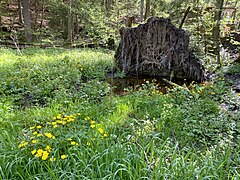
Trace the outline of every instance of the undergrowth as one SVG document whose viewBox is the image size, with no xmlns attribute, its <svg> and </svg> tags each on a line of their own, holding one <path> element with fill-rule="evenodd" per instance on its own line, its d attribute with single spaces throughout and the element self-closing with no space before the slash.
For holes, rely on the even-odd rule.
<svg viewBox="0 0 240 180">
<path fill-rule="evenodd" d="M 169 89 L 167 94 L 163 94 L 157 90 L 154 82 L 146 82 L 136 90 L 129 89 L 129 93 L 123 96 L 119 96 L 112 93 L 112 89 L 106 80 L 106 75 L 114 66 L 111 52 L 105 52 L 101 50 L 27 49 L 23 51 L 23 56 L 19 56 L 14 50 L 0 49 L 0 97 L 0 179 L 139 179 L 239 179 L 240 169 L 240 147 L 239 106 L 233 110 L 230 102 L 240 103 L 239 95 L 230 91 L 224 79 L 220 79 L 202 84 L 193 83 L 189 86 L 177 86 Z"/>
</svg>

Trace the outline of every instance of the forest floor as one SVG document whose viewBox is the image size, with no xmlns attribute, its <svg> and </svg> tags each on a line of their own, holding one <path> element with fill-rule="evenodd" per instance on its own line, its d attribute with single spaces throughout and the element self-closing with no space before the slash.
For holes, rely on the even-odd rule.
<svg viewBox="0 0 240 180">
<path fill-rule="evenodd" d="M 240 93 L 234 89 L 239 82 L 240 65 L 236 64 L 226 67 L 226 71 L 201 84 L 193 82 L 188 86 L 166 87 L 166 94 L 158 90 L 159 82 L 146 80 L 134 88 L 127 88 L 128 93 L 121 95 L 115 94 L 111 85 L 108 81 L 107 75 L 114 68 L 113 51 L 90 49 L 76 49 L 72 50 L 62 49 L 22 49 L 22 56 L 15 50 L 0 48 L 0 179 L 144 179 L 240 179 Z M 124 77 L 123 72 L 115 72 L 118 78 Z"/>
</svg>

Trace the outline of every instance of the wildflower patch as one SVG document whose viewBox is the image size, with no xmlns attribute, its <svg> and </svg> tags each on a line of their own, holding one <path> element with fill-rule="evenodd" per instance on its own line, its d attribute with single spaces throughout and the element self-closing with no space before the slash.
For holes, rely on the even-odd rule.
<svg viewBox="0 0 240 180">
<path fill-rule="evenodd" d="M 56 116 L 54 116 L 52 120 L 40 125 L 32 126 L 29 129 L 29 130 L 21 142 L 18 146 L 21 151 L 28 154 L 31 158 L 35 158 L 44 161 L 48 160 L 52 162 L 58 159 L 64 160 L 68 158 L 68 154 L 70 150 L 73 150 L 79 146 L 83 146 L 88 147 L 91 145 L 93 140 L 103 139 L 108 137 L 108 133 L 104 130 L 102 126 L 88 116 L 82 117 L 80 113 L 71 115 L 59 114 Z"/>
</svg>

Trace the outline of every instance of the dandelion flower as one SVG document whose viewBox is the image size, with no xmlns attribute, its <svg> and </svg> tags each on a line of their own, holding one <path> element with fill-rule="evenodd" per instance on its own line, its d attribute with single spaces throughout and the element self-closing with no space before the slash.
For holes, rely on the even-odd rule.
<svg viewBox="0 0 240 180">
<path fill-rule="evenodd" d="M 92 128 L 95 128 L 97 126 L 93 124 L 89 126 Z"/>
<path fill-rule="evenodd" d="M 31 151 L 32 156 L 33 155 L 38 151 L 35 149 Z"/>
<path fill-rule="evenodd" d="M 102 132 L 104 132 L 102 128 L 98 128 L 99 133 L 102 134 L 104 133 Z"/>
<path fill-rule="evenodd" d="M 49 159 L 51 162 L 56 161 L 56 158 L 51 158 Z"/>
<path fill-rule="evenodd" d="M 37 152 L 38 153 L 34 156 L 38 157 L 41 157 L 43 154 L 43 150 L 42 149 L 38 149 Z"/>
<path fill-rule="evenodd" d="M 28 142 L 24 141 L 22 141 L 19 145 L 18 147 L 20 148 L 24 147 L 28 145 Z"/>
<path fill-rule="evenodd" d="M 50 152 L 51 150 L 51 148 L 48 144 L 45 148 L 46 151 Z"/>
<path fill-rule="evenodd" d="M 39 141 L 35 139 L 35 140 L 30 141 L 34 144 L 35 144 Z"/>
<path fill-rule="evenodd" d="M 37 135 L 38 133 L 39 132 L 35 131 L 34 130 L 33 135 Z"/>
<path fill-rule="evenodd" d="M 61 159 L 66 159 L 67 157 L 67 155 L 61 155 Z"/>
<path fill-rule="evenodd" d="M 53 128 L 57 128 L 58 126 L 59 125 L 54 125 Z"/>
<path fill-rule="evenodd" d="M 63 114 L 58 114 L 56 118 L 59 119 L 61 119 L 62 115 Z"/>
<path fill-rule="evenodd" d="M 95 121 L 91 121 L 90 124 L 95 124 L 97 122 Z"/>
<path fill-rule="evenodd" d="M 30 127 L 30 131 L 31 130 L 35 129 L 35 126 L 31 126 L 33 127 Z"/>
<path fill-rule="evenodd" d="M 40 125 L 38 125 L 37 128 L 40 129 L 43 127 Z"/>
<path fill-rule="evenodd" d="M 71 141 L 71 145 L 75 145 L 77 143 L 75 141 Z"/>
<path fill-rule="evenodd" d="M 37 137 L 41 137 L 43 135 L 41 134 L 37 134 Z"/>
<path fill-rule="evenodd" d="M 72 141 L 72 138 L 68 138 L 68 141 Z"/>
<path fill-rule="evenodd" d="M 57 125 L 57 122 L 52 122 L 52 125 Z"/>
<path fill-rule="evenodd" d="M 43 151 L 42 156 L 42 160 L 46 160 L 47 159 L 49 154 L 48 151 Z"/>
<path fill-rule="evenodd" d="M 104 133 L 103 137 L 107 137 L 109 135 L 106 133 Z"/>
<path fill-rule="evenodd" d="M 48 138 L 53 138 L 54 136 L 50 133 L 45 133 L 45 136 Z"/>
<path fill-rule="evenodd" d="M 78 146 L 78 143 L 74 142 L 76 141 L 71 141 L 71 145 L 74 145 Z"/>
</svg>

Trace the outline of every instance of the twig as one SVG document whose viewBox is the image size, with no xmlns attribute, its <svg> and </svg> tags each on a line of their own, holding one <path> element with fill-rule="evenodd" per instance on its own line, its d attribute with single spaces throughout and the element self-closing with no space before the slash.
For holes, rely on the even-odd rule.
<svg viewBox="0 0 240 180">
<path fill-rule="evenodd" d="M 161 79 L 166 82 L 172 86 L 174 87 L 178 87 L 182 89 L 184 89 L 188 91 L 190 90 L 186 87 L 182 86 L 181 86 L 168 80 L 164 78 Z"/>
<path fill-rule="evenodd" d="M 184 16 L 179 27 L 181 29 L 188 14 L 191 8 L 190 5 L 185 12 Z"/>
<path fill-rule="evenodd" d="M 16 38 L 15 38 L 11 35 L 10 37 L 12 40 L 14 44 L 17 49 L 19 54 L 22 56 L 22 53 L 18 45 L 17 46 Z"/>
</svg>

